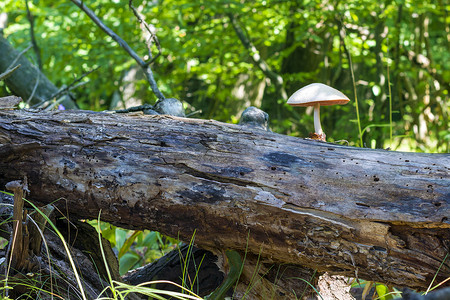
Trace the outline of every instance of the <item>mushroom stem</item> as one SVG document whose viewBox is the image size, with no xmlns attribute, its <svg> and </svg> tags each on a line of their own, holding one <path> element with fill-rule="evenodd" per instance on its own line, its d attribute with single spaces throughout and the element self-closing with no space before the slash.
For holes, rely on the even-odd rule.
<svg viewBox="0 0 450 300">
<path fill-rule="evenodd" d="M 314 121 L 315 133 L 322 136 L 323 132 L 320 121 L 320 104 L 315 104 L 314 107 Z"/>
</svg>

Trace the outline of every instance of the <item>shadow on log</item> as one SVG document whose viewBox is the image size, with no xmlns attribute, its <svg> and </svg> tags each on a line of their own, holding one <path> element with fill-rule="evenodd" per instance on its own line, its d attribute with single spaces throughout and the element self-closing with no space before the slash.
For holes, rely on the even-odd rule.
<svg viewBox="0 0 450 300">
<path fill-rule="evenodd" d="M 264 264 L 292 264 L 322 271 L 419 289 L 427 288 L 449 249 L 450 231 L 449 209 L 450 203 L 450 156 L 446 154 L 430 154 L 395 152 L 347 147 L 301 139 L 209 120 L 199 120 L 162 116 L 128 116 L 81 111 L 46 112 L 2 111 L 0 115 L 0 184 L 26 176 L 33 200 L 48 203 L 62 198 L 54 204 L 68 209 L 72 218 L 96 218 L 101 208 L 103 220 L 127 228 L 156 230 L 188 241 L 196 229 L 196 246 L 214 251 L 218 249 L 233 249 L 243 252 L 248 244 L 248 252 L 256 256 L 260 253 Z M 447 260 L 440 269 L 435 282 L 439 282 L 450 276 L 450 266 Z"/>
</svg>

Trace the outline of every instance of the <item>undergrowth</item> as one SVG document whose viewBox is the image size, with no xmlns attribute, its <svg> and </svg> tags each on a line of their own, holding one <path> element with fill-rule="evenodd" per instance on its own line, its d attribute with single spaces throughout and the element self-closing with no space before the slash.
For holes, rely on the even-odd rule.
<svg viewBox="0 0 450 300">
<path fill-rule="evenodd" d="M 114 280 L 111 275 L 103 247 L 100 241 L 100 249 L 107 272 L 109 285 L 98 295 L 97 299 L 106 300 L 120 300 L 124 299 L 131 293 L 138 293 L 149 297 L 153 299 L 166 299 L 165 297 L 176 299 L 203 299 L 192 291 L 197 286 L 198 291 L 198 277 L 200 268 L 203 262 L 203 258 L 199 265 L 195 265 L 195 274 L 193 279 L 188 273 L 189 264 L 196 261 L 191 259 L 193 246 L 195 241 L 195 231 L 190 241 L 188 250 L 186 256 L 180 255 L 182 271 L 182 285 L 176 283 L 164 280 L 158 280 L 142 283 L 134 286 Z M 77 264 L 63 235 L 58 229 L 55 224 L 30 201 L 25 200 L 34 210 L 45 218 L 50 227 L 60 239 L 64 247 L 66 254 L 76 278 L 79 293 L 78 299 L 87 299 L 81 277 L 76 266 Z M 370 289 L 374 286 L 375 290 L 376 299 L 387 300 L 397 298 L 401 296 L 401 292 L 393 287 L 369 281 L 361 281 L 355 280 L 352 286 L 364 287 L 363 295 L 362 299 L 365 299 Z M 30 298 L 36 295 L 46 298 L 50 295 L 56 299 L 64 299 L 64 297 L 55 293 L 55 289 L 48 290 L 44 288 L 44 284 L 30 277 L 20 283 L 14 282 L 29 289 Z M 261 269 L 261 250 L 259 254 L 253 274 L 242 299 L 249 299 L 250 291 L 256 287 L 265 275 L 259 274 Z M 240 277 L 243 271 L 248 249 L 248 235 L 246 248 L 243 259 L 238 259 L 239 263 L 234 265 L 236 277 L 233 282 L 234 286 L 234 292 L 236 292 Z M 434 277 L 424 295 L 445 284 L 450 278 L 436 284 L 435 280 L 438 274 L 450 254 L 447 253 L 436 272 Z M 1 299 L 8 299 L 8 291 L 13 288 L 8 284 L 8 277 L 9 271 L 7 271 L 5 279 L 2 280 L 2 286 L 0 287 Z M 176 286 L 181 292 L 168 291 L 152 288 L 152 286 L 159 283 L 166 283 Z M 98 218 L 95 222 L 99 240 L 102 238 L 102 228 L 108 228 L 104 223 L 100 221 L 100 213 Z M 313 276 L 309 281 L 302 278 L 295 278 L 308 284 L 322 300 L 322 297 L 312 284 Z M 224 294 L 223 292 L 219 298 L 214 293 L 204 299 L 220 299 Z M 177 240 L 165 240 L 170 242 L 170 248 L 174 245 L 179 248 L 179 242 L 171 243 Z M 44 237 L 43 241 L 48 257 L 50 257 L 48 247 Z M 269 299 L 276 299 L 275 294 L 273 293 L 266 298 Z M 8 263 L 4 258 L 1 262 L 10 264 L 11 257 Z M 156 238 L 158 242 L 164 241 L 160 235 L 160 239 Z M 48 281 L 52 283 L 51 272 Z M 299 300 L 305 295 L 299 295 Z M 128 250 L 133 247 L 127 245 Z M 13 195 L 6 192 L 1 192 L 9 195 Z M 14 239 L 11 246 L 14 247 Z M 128 243 L 123 242 L 122 246 Z M 3 242 L 4 245 L 9 243 Z M 146 237 L 142 237 L 144 241 Z"/>
</svg>

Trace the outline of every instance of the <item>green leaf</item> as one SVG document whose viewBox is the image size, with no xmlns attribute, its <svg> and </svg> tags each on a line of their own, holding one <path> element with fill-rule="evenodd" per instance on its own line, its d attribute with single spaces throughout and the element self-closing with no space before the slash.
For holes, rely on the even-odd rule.
<svg viewBox="0 0 450 300">
<path fill-rule="evenodd" d="M 119 272 L 122 276 L 123 275 L 127 272 L 135 267 L 137 263 L 141 260 L 141 257 L 137 254 L 133 252 L 126 252 L 119 260 Z"/>
<path fill-rule="evenodd" d="M 143 232 L 136 230 L 131 235 L 131 236 L 126 239 L 123 244 L 119 251 L 118 256 L 119 259 L 127 252 L 129 251 L 133 243 L 138 236 L 139 235 Z"/>
</svg>

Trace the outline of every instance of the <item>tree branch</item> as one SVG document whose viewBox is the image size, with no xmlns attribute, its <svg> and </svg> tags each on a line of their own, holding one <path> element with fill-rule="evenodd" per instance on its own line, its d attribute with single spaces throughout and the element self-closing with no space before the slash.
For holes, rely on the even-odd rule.
<svg viewBox="0 0 450 300">
<path fill-rule="evenodd" d="M 76 88 L 85 84 L 87 83 L 85 82 L 80 82 L 82 79 L 100 68 L 100 66 L 97 67 L 88 71 L 84 73 L 79 77 L 73 80 L 73 82 L 67 86 L 61 88 L 49 98 L 49 100 L 52 99 L 56 98 L 57 99 L 63 95 L 64 93 L 68 93 L 72 90 Z M 43 103 L 40 103 L 36 106 L 39 106 Z"/>
<path fill-rule="evenodd" d="M 158 87 L 152 71 L 149 65 L 143 61 L 133 49 L 119 36 L 102 22 L 93 11 L 88 8 L 82 1 L 78 0 L 70 0 L 88 15 L 95 24 L 107 34 L 111 37 L 132 57 L 142 69 L 148 81 L 153 92 L 158 99 L 165 99 L 164 95 L 161 92 Z"/>
<path fill-rule="evenodd" d="M 19 53 L 17 55 L 15 58 L 10 64 L 7 68 L 7 70 L 12 68 L 12 66 L 16 64 L 17 60 L 18 62 L 19 60 L 27 51 L 31 49 L 32 45 L 31 44 L 29 45 Z M 16 68 L 15 66 L 14 70 Z"/>
<path fill-rule="evenodd" d="M 29 9 L 28 0 L 25 0 L 26 7 L 27 13 L 27 17 L 29 21 L 30 25 L 30 36 L 31 42 L 33 46 L 33 49 L 35 53 L 38 66 L 39 69 L 42 73 L 42 66 L 41 51 L 38 45 L 37 44 L 35 37 L 34 28 L 34 18 Z"/>
<path fill-rule="evenodd" d="M 21 64 L 17 65 L 13 68 L 8 68 L 5 72 L 0 74 L 0 81 L 3 80 L 4 80 L 10 76 L 11 76 L 13 72 L 17 70 L 21 65 L 19 65 Z"/>
<path fill-rule="evenodd" d="M 34 97 L 35 94 L 40 81 L 40 77 L 42 73 L 43 72 L 38 71 L 37 74 L 34 86 L 32 91 L 29 97 L 25 102 L 26 102 L 28 106 L 29 105 L 31 101 Z"/>
<path fill-rule="evenodd" d="M 149 37 L 146 44 L 147 44 L 148 51 L 150 60 L 145 64 L 149 65 L 155 61 L 161 54 L 161 48 L 160 43 L 154 31 L 156 29 L 150 27 L 140 15 L 133 5 L 132 4 L 132 0 L 129 0 L 129 6 L 138 20 L 145 28 L 149 34 Z M 157 55 L 154 58 L 151 52 L 151 41 L 154 41 L 157 47 L 158 51 Z"/>
</svg>

